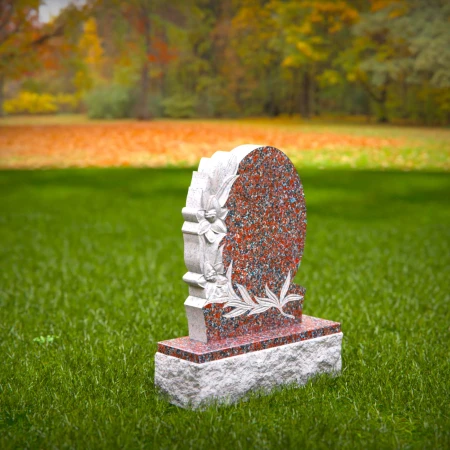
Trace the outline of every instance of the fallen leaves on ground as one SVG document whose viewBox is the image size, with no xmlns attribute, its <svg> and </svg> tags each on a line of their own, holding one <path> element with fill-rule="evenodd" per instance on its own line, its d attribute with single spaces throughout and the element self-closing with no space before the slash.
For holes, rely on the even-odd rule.
<svg viewBox="0 0 450 450">
<path fill-rule="evenodd" d="M 334 166 L 367 167 L 392 167 L 406 169 L 428 167 L 449 168 L 448 153 L 445 157 L 435 155 L 435 152 L 417 151 L 405 144 L 405 139 L 355 135 L 342 133 L 328 132 L 325 125 L 322 131 L 301 131 L 273 125 L 223 122 L 156 121 L 152 122 L 118 122 L 54 125 L 24 125 L 0 127 L 0 167 L 11 169 L 57 168 L 68 167 L 118 167 L 122 166 L 159 167 L 170 165 L 192 166 L 197 164 L 201 157 L 211 155 L 218 150 L 228 150 L 245 143 L 272 145 L 285 151 L 296 164 L 314 165 L 319 167 Z"/>
</svg>

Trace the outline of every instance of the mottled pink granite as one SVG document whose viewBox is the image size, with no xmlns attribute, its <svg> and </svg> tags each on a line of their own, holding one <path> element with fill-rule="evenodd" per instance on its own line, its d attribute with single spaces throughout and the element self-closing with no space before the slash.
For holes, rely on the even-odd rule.
<svg viewBox="0 0 450 450">
<path fill-rule="evenodd" d="M 294 278 L 303 255 L 306 227 L 306 208 L 302 184 L 294 166 L 286 155 L 279 150 L 272 147 L 264 147 L 253 151 L 243 159 L 239 165 L 238 173 L 239 177 L 232 187 L 226 206 L 229 211 L 226 222 L 228 232 L 220 244 L 224 244 L 223 259 L 226 268 L 233 260 L 233 283 L 245 285 L 250 293 L 257 296 L 264 296 L 266 283 L 277 294 L 283 284 L 289 271 Z"/>
<path fill-rule="evenodd" d="M 278 299 L 282 297 L 282 288 L 289 275 L 291 281 L 295 276 L 303 255 L 306 229 L 306 210 L 303 186 L 294 166 L 285 154 L 273 147 L 261 147 L 252 151 L 241 160 L 237 172 L 238 177 L 232 187 L 225 206 L 229 212 L 225 220 L 227 232 L 220 244 L 223 248 L 223 265 L 226 271 L 232 262 L 232 274 L 231 279 L 234 290 L 238 292 L 238 285 L 245 287 L 252 298 L 267 297 L 266 285 Z M 206 331 L 207 343 L 198 342 L 186 337 L 164 341 L 158 344 L 158 352 L 197 363 L 203 363 L 340 332 L 340 323 L 302 315 L 305 288 L 290 282 L 283 295 L 297 294 L 297 298 L 283 305 L 282 310 L 273 307 L 260 313 L 249 314 L 250 310 L 236 317 L 224 317 L 234 310 L 232 306 L 224 308 L 224 303 L 210 303 L 202 308 Z"/>
<path fill-rule="evenodd" d="M 158 352 L 196 363 L 203 363 L 238 355 L 250 352 L 257 351 L 337 333 L 341 331 L 340 324 L 335 322 L 316 318 L 304 315 L 302 323 L 276 328 L 269 328 L 259 333 L 220 340 L 215 341 L 207 344 L 192 340 L 188 337 L 184 337 L 163 341 L 158 343 Z"/>
<path fill-rule="evenodd" d="M 239 175 L 231 190 L 226 206 L 229 212 L 226 219 L 227 233 L 220 245 L 224 245 L 223 258 L 225 269 L 233 262 L 232 284 L 236 290 L 238 283 L 246 287 L 253 296 L 266 297 L 265 289 L 266 285 L 278 296 L 289 271 L 293 280 L 297 271 L 303 255 L 306 230 L 306 210 L 303 187 L 295 168 L 287 156 L 278 149 L 271 147 L 261 147 L 251 152 L 240 162 L 237 174 Z M 204 307 L 203 311 L 207 328 L 206 332 L 208 340 L 220 340 L 228 337 L 244 335 L 278 327 L 283 327 L 302 322 L 303 299 L 289 302 L 284 309 L 286 313 L 292 315 L 294 319 L 282 315 L 274 308 L 257 315 L 244 315 L 230 319 L 222 317 L 233 308 L 223 308 L 223 304 L 210 304 Z M 289 294 L 305 295 L 305 288 L 291 282 Z"/>
</svg>

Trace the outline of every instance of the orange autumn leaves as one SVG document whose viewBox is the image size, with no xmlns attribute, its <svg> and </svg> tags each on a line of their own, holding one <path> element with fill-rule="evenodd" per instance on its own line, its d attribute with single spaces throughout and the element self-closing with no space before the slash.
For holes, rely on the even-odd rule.
<svg viewBox="0 0 450 450">
<path fill-rule="evenodd" d="M 125 166 L 148 167 L 160 167 L 170 165 L 196 165 L 201 157 L 210 155 L 217 150 L 229 150 L 238 145 L 245 143 L 272 145 L 282 149 L 298 164 L 326 165 L 347 164 L 351 166 L 360 158 L 378 161 L 374 165 L 382 167 L 387 154 L 395 154 L 402 144 L 402 139 L 361 136 L 321 131 L 301 131 L 287 127 L 260 124 L 224 122 L 194 122 L 157 121 L 148 123 L 132 122 L 72 124 L 66 125 L 0 126 L 0 168 L 16 169 L 78 167 L 116 167 Z"/>
</svg>

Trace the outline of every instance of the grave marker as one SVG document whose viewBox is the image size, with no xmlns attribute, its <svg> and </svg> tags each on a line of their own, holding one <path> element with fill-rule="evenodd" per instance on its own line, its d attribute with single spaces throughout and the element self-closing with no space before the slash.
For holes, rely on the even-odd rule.
<svg viewBox="0 0 450 450">
<path fill-rule="evenodd" d="M 159 342 L 155 361 L 155 383 L 176 405 L 195 408 L 213 401 L 232 403 L 254 389 L 269 390 L 277 385 L 293 383 L 304 384 L 310 377 L 323 372 L 336 373 L 341 369 L 341 335 L 339 323 L 302 315 L 305 288 L 292 282 L 303 256 L 306 228 L 306 209 L 302 184 L 293 165 L 287 156 L 276 148 L 243 144 L 229 152 L 218 151 L 210 158 L 202 158 L 198 170 L 194 172 L 185 207 L 182 211 L 185 222 L 182 228 L 185 246 L 185 263 L 188 271 L 182 279 L 189 285 L 189 295 L 185 303 L 190 336 Z"/>
</svg>

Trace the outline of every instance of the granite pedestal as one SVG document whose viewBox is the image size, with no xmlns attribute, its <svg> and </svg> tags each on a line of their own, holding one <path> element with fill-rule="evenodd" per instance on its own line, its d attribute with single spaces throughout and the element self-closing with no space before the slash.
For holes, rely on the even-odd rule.
<svg viewBox="0 0 450 450">
<path fill-rule="evenodd" d="M 278 386 L 292 384 L 303 385 L 310 378 L 322 373 L 337 374 L 341 369 L 341 353 L 342 333 L 339 323 L 303 315 L 305 288 L 292 282 L 302 259 L 306 232 L 306 208 L 302 183 L 289 158 L 277 148 L 253 145 L 242 145 L 229 152 L 217 152 L 210 158 L 203 158 L 198 169 L 193 175 L 185 207 L 182 212 L 185 222 L 182 229 L 185 247 L 185 263 L 188 271 L 182 278 L 190 287 L 185 304 L 190 336 L 159 342 L 155 360 L 155 383 L 171 402 L 182 407 L 198 408 L 213 402 L 227 403 L 236 401 L 255 390 L 266 392 Z"/>
</svg>

